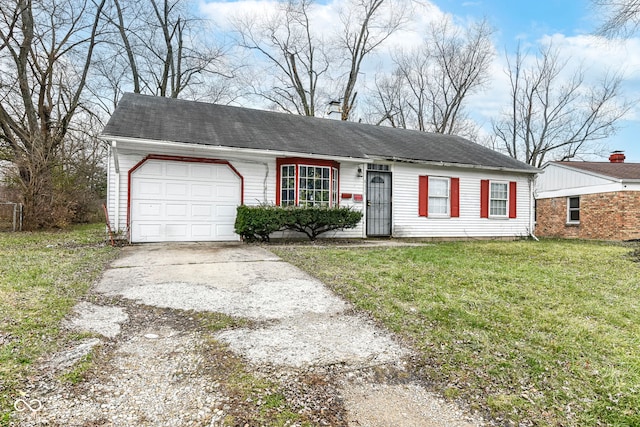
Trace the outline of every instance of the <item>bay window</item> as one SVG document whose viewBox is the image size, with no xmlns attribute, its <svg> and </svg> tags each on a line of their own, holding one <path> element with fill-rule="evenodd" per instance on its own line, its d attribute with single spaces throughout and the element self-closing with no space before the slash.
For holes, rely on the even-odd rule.
<svg viewBox="0 0 640 427">
<path fill-rule="evenodd" d="M 281 206 L 333 207 L 338 205 L 339 164 L 337 162 L 312 159 L 292 158 L 277 159 L 277 187 L 276 203 Z"/>
</svg>

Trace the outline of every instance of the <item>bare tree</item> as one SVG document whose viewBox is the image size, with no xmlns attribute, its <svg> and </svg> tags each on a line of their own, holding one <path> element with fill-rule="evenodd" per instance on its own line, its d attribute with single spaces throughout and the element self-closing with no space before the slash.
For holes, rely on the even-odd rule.
<svg viewBox="0 0 640 427">
<path fill-rule="evenodd" d="M 424 42 L 421 47 L 408 52 L 401 52 L 394 56 L 395 67 L 393 85 L 388 85 L 389 79 L 377 79 L 388 84 L 382 86 L 377 83 L 377 95 L 375 104 L 382 106 L 383 120 L 402 115 L 404 125 L 423 131 L 462 135 L 470 137 L 476 134 L 475 126 L 468 118 L 464 108 L 469 96 L 484 86 L 489 78 L 488 71 L 494 56 L 491 40 L 492 30 L 486 21 L 474 23 L 465 29 L 454 27 L 450 21 L 447 20 L 431 24 Z M 391 94 L 402 99 L 396 98 L 394 102 L 389 99 Z M 388 111 L 395 107 L 398 111 Z M 396 89 L 399 84 L 402 88 Z"/>
<path fill-rule="evenodd" d="M 591 0 L 597 9 L 603 13 L 604 18 L 603 22 L 597 33 L 608 36 L 615 36 L 620 35 L 629 36 L 637 31 L 640 27 L 640 0 Z"/>
<path fill-rule="evenodd" d="M 224 47 L 207 34 L 209 22 L 196 17 L 190 12 L 188 0 L 150 0 L 146 2 L 125 2 L 121 0 L 109 0 L 103 11 L 103 16 L 111 31 L 106 44 L 109 48 L 101 50 L 94 69 L 95 78 L 91 87 L 95 95 L 103 100 L 105 111 L 110 112 L 114 105 L 111 101 L 119 99 L 124 91 L 169 97 L 186 97 L 192 99 L 219 94 L 220 88 L 219 79 L 225 80 L 231 77 L 232 72 L 226 67 Z"/>
<path fill-rule="evenodd" d="M 254 93 L 266 99 L 278 108 L 290 113 L 312 116 L 317 114 L 319 105 L 328 104 L 329 100 L 342 100 L 341 113 L 343 121 L 349 118 L 357 97 L 357 84 L 363 60 L 403 24 L 406 15 L 400 2 L 393 0 L 353 0 L 339 12 L 339 29 L 337 34 L 331 34 L 325 29 L 314 28 L 312 12 L 314 6 L 311 0 L 287 0 L 273 16 L 262 16 L 250 15 L 236 18 L 234 23 L 239 46 L 258 55 L 258 59 L 266 60 L 267 66 L 260 76 L 272 75 L 274 80 L 253 82 Z"/>
<path fill-rule="evenodd" d="M 406 23 L 407 17 L 407 11 L 402 3 L 389 0 L 353 0 L 340 12 L 340 20 L 342 24 L 342 30 L 338 37 L 339 46 L 347 53 L 348 70 L 341 94 L 342 103 L 341 120 L 349 120 L 357 99 L 357 93 L 356 88 L 363 60 L 369 55 L 394 33 Z"/>
<path fill-rule="evenodd" d="M 514 60 L 510 61 L 507 73 L 510 83 L 510 106 L 493 125 L 494 134 L 498 145 L 512 157 L 523 161 L 533 166 L 540 167 L 548 160 L 566 160 L 596 151 L 598 143 L 616 131 L 616 122 L 630 109 L 630 104 L 622 99 L 621 88 L 622 77 L 618 75 L 605 75 L 598 84 L 590 85 L 585 81 L 584 69 L 580 68 L 566 77 L 568 60 L 560 60 L 558 51 L 550 45 L 542 48 L 530 67 L 526 63 L 527 57 L 519 48 Z"/>
<path fill-rule="evenodd" d="M 397 68 L 392 74 L 388 75 L 387 74 L 377 75 L 375 82 L 375 92 L 373 96 L 373 100 L 370 104 L 370 109 L 369 116 L 375 117 L 374 121 L 375 125 L 380 125 L 386 122 L 392 127 L 397 128 L 409 128 L 407 122 L 410 109 L 406 101 L 408 97 L 405 86 L 404 77 Z"/>
<path fill-rule="evenodd" d="M 55 189 L 56 171 L 60 170 L 60 147 L 81 104 L 81 96 L 86 83 L 101 24 L 100 14 L 106 0 L 97 3 L 87 0 L 60 0 L 55 2 L 32 0 L 0 0 L 0 69 L 4 70 L 0 89 L 0 143 L 4 157 L 16 166 L 18 173 L 15 179 L 19 187 L 25 207 L 25 225 L 29 228 L 36 228 L 53 224 L 53 215 L 56 207 L 65 203 L 58 199 Z"/>
<path fill-rule="evenodd" d="M 309 0 L 291 0 L 281 4 L 275 15 L 268 17 L 259 17 L 252 14 L 234 19 L 234 26 L 238 37 L 237 41 L 240 47 L 258 53 L 260 57 L 267 60 L 267 69 L 261 72 L 261 75 L 272 75 L 274 79 L 265 83 L 264 79 L 254 86 L 254 93 L 266 99 L 286 112 L 315 117 L 320 93 L 319 82 L 329 69 L 329 58 L 322 40 L 314 35 L 310 18 L 310 10 L 313 3 Z"/>
</svg>

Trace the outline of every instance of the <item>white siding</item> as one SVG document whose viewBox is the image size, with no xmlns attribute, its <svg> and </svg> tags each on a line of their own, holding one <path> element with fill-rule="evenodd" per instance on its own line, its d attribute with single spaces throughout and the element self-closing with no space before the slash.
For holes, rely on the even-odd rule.
<svg viewBox="0 0 640 427">
<path fill-rule="evenodd" d="M 544 167 L 543 172 L 537 176 L 535 188 L 537 198 L 561 197 L 568 195 L 572 195 L 591 194 L 600 192 L 617 191 L 621 189 L 621 184 L 614 179 L 608 178 L 586 171 L 581 171 L 550 163 Z"/>
<path fill-rule="evenodd" d="M 398 237 L 433 237 L 437 238 L 456 237 L 520 237 L 530 235 L 530 207 L 532 203 L 530 198 L 528 176 L 479 170 L 443 168 L 414 165 L 397 164 L 393 168 L 393 236 Z M 460 216 L 456 218 L 444 218 L 424 217 L 418 216 L 418 183 L 420 175 L 455 177 L 460 178 Z M 484 179 L 506 181 L 515 181 L 517 185 L 517 218 L 507 219 L 480 218 L 480 182 Z"/>
</svg>

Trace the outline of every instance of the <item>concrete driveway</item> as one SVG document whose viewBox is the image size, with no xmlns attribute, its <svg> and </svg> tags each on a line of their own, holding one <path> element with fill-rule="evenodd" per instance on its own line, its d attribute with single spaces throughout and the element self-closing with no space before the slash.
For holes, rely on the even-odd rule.
<svg viewBox="0 0 640 427">
<path fill-rule="evenodd" d="M 226 245 L 193 243 L 133 246 L 124 248 L 123 254 L 105 274 L 95 290 L 106 295 L 119 296 L 151 306 L 187 310 L 219 312 L 258 321 L 272 321 L 256 329 L 238 329 L 222 332 L 216 336 L 253 362 L 298 367 L 313 365 L 343 364 L 356 366 L 396 362 L 408 353 L 386 333 L 364 318 L 344 312 L 350 307 L 330 291 L 320 282 L 261 247 L 233 244 Z"/>
<path fill-rule="evenodd" d="M 287 393 L 287 401 L 319 425 L 354 426 L 468 427 L 482 425 L 481 419 L 468 416 L 456 406 L 444 401 L 411 379 L 410 351 L 364 315 L 357 315 L 350 305 L 333 294 L 325 285 L 261 247 L 238 244 L 149 244 L 126 247 L 65 324 L 70 329 L 97 334 L 79 343 L 76 347 L 52 356 L 43 365 L 41 378 L 30 387 L 29 395 L 42 403 L 42 411 L 33 414 L 23 413 L 18 425 L 25 426 L 222 426 L 228 414 L 238 415 L 237 407 L 247 409 L 248 402 L 234 402 L 219 385 L 226 354 L 233 353 L 246 361 L 247 369 L 278 384 Z M 248 327 L 232 328 L 213 333 L 204 330 L 193 317 L 193 312 L 218 312 L 251 320 Z M 74 387 L 59 380 L 61 372 L 66 372 L 95 346 L 91 375 Z M 218 347 L 211 339 L 228 344 L 222 354 L 209 352 Z"/>
</svg>

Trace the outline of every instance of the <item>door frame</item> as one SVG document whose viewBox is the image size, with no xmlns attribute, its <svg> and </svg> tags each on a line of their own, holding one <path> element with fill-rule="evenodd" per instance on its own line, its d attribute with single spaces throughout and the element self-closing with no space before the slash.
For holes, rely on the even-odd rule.
<svg viewBox="0 0 640 427">
<path fill-rule="evenodd" d="M 393 216 L 392 201 L 393 187 L 392 172 L 389 170 L 384 170 L 368 169 L 366 173 L 366 212 L 365 235 L 368 237 L 391 237 L 393 229 Z M 381 234 L 369 234 L 369 225 L 371 220 L 369 212 L 370 202 L 371 202 L 369 184 L 370 174 L 381 174 L 386 176 L 389 180 L 388 198 L 389 220 L 387 233 Z"/>
</svg>

